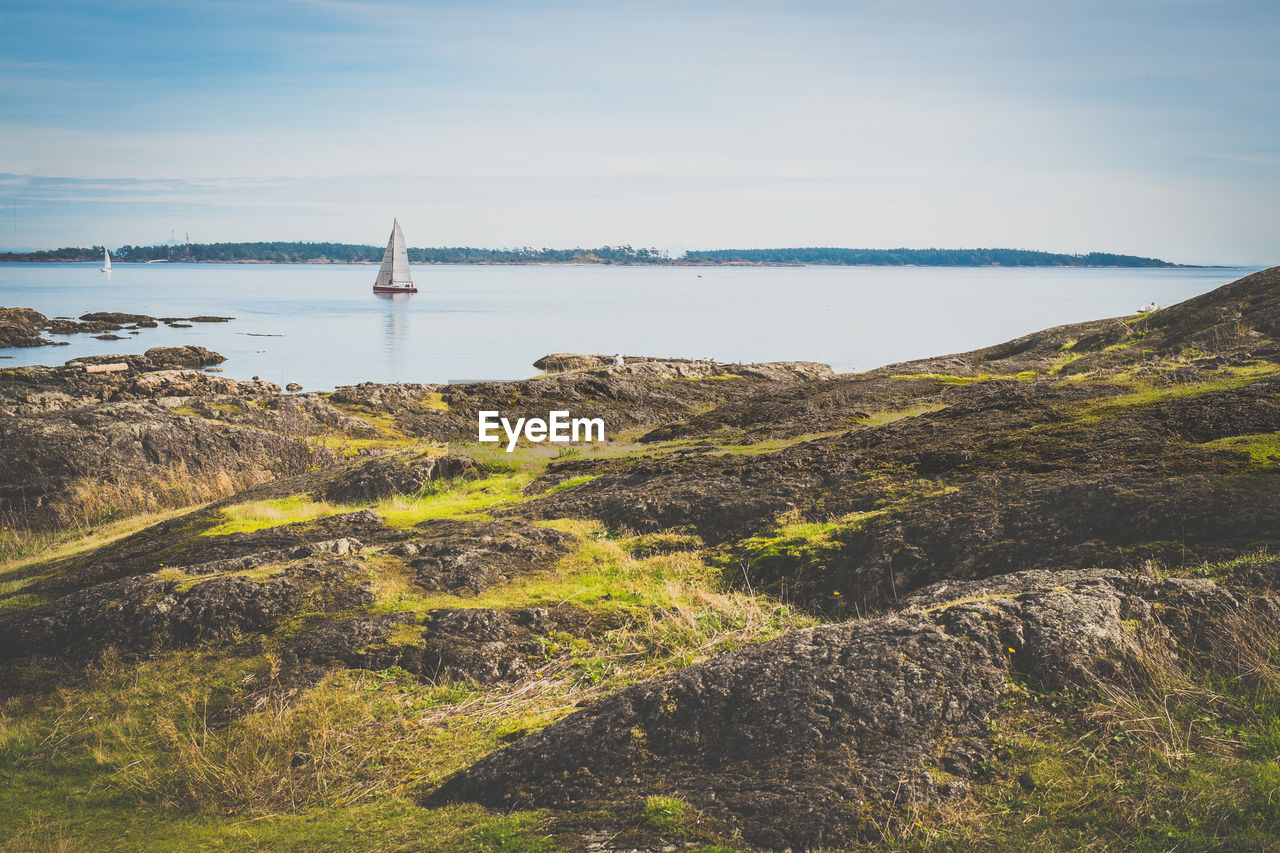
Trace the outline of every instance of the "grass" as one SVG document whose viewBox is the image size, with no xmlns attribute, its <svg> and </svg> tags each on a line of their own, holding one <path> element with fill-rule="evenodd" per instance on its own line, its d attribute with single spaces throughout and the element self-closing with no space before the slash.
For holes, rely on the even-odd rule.
<svg viewBox="0 0 1280 853">
<path fill-rule="evenodd" d="M 41 563 L 55 561 L 106 545 L 142 530 L 198 508 L 193 506 L 137 515 L 88 528 L 76 527 L 55 532 L 49 531 L 34 532 L 27 529 L 12 529 L 7 525 L 0 525 L 0 575 Z"/>
<path fill-rule="evenodd" d="M 13 563 L 40 553 L 40 560 L 51 559 L 50 550 L 103 529 L 113 529 L 116 522 L 138 517 L 142 522 L 129 528 L 131 532 L 152 523 L 176 508 L 187 509 L 222 498 L 267 479 L 270 475 L 265 470 L 230 473 L 221 471 L 205 474 L 192 474 L 183 463 L 148 473 L 123 474 L 111 480 L 85 478 L 71 483 L 51 507 L 56 526 L 33 527 L 23 518 L 10 513 L 0 517 L 0 573 Z"/>
<path fill-rule="evenodd" d="M 270 659 L 237 660 L 214 654 L 182 653 L 126 666 L 110 656 L 78 685 L 59 689 L 54 695 L 7 703 L 0 717 L 0 842 L 3 849 L 99 849 L 110 847 L 183 850 L 206 844 L 248 850 L 283 844 L 292 849 L 419 849 L 427 838 L 436 850 L 554 850 L 541 814 L 492 815 L 476 807 L 424 810 L 408 801 L 412 793 L 492 749 L 512 726 L 538 725 L 546 716 L 537 699 L 464 720 L 452 712 L 474 693 L 423 684 L 399 672 L 340 672 L 299 693 L 276 682 Z M 231 706 L 239 706 L 232 722 L 214 723 Z"/>
<path fill-rule="evenodd" d="M 232 505 L 221 510 L 222 523 L 205 530 L 202 535 L 214 536 L 251 531 L 311 520 L 337 514 L 343 511 L 339 506 L 322 501 L 315 501 L 305 495 L 296 495 L 283 498 L 246 502 Z"/>
<path fill-rule="evenodd" d="M 1203 647 L 1176 664 L 1159 652 L 1165 640 L 1159 630 L 1143 636 L 1136 659 L 1129 661 L 1131 677 L 1095 687 L 1048 691 L 1017 680 L 1009 681 L 1002 710 L 988 725 L 996 747 L 1006 756 L 986 768 L 992 779 L 958 800 L 921 810 L 899 809 L 884 847 L 895 850 L 941 850 L 1080 849 L 1130 851 L 1269 849 L 1280 834 L 1280 649 L 1275 618 L 1256 612 L 1221 613 L 1201 629 Z M 1228 573 L 1224 563 L 1215 573 Z"/>
<path fill-rule="evenodd" d="M 337 670 L 310 686 L 283 681 L 271 651 L 246 658 L 219 650 L 171 652 L 124 664 L 110 652 L 84 676 L 43 695 L 9 699 L 0 708 L 0 847 L 7 849 L 107 848 L 192 849 L 207 845 L 225 849 L 392 849 L 547 851 L 559 849 L 544 813 L 493 814 L 474 807 L 424 809 L 412 804 L 414 796 L 520 733 L 538 729 L 608 692 L 706 659 L 720 652 L 814 623 L 769 599 L 720 589 L 719 574 L 692 551 L 666 552 L 647 537 L 617 536 L 594 522 L 560 521 L 548 524 L 579 536 L 579 546 L 548 572 L 517 579 L 475 597 L 409 595 L 403 567 L 390 557 L 371 556 L 382 610 L 444 606 L 553 606 L 572 603 L 603 613 L 626 614 L 616 627 L 585 638 L 559 634 L 545 638 L 546 660 L 532 676 L 515 685 L 492 688 L 457 682 L 432 683 L 398 670 Z M 649 823 L 674 832 L 684 812 L 664 800 L 647 812 Z M 406 626 L 394 643 L 421 642 L 418 626 Z M 276 511 L 307 509 L 298 501 Z"/>
<path fill-rule="evenodd" d="M 1077 410 L 1077 422 L 1087 425 L 1095 425 L 1110 417 L 1114 417 L 1129 408 L 1156 404 L 1170 399 L 1233 389 L 1247 385 L 1260 378 L 1271 375 L 1280 368 L 1267 362 L 1233 369 L 1231 376 L 1223 379 L 1167 385 L 1154 385 L 1147 383 L 1133 383 L 1134 390 L 1102 401 L 1086 405 Z"/>
<path fill-rule="evenodd" d="M 989 374 L 984 374 L 969 376 L 962 376 L 954 374 L 934 373 L 918 373 L 916 374 L 897 374 L 889 377 L 893 379 L 922 380 L 929 380 L 955 386 L 964 386 L 979 382 L 986 381 L 995 377 Z"/>
<path fill-rule="evenodd" d="M 526 499 L 522 490 L 534 478 L 528 472 L 496 474 L 482 479 L 447 482 L 437 481 L 416 495 L 393 496 L 374 503 L 340 504 L 316 500 L 304 495 L 234 504 L 222 510 L 222 523 L 205 531 L 206 536 L 226 535 L 309 521 L 362 509 L 371 509 L 393 527 L 411 527 L 426 520 L 464 517 L 478 519 L 487 517 L 485 511 L 501 503 L 517 503 Z"/>
<path fill-rule="evenodd" d="M 948 407 L 949 404 L 938 402 L 922 402 L 907 407 L 883 410 L 871 414 L 864 418 L 855 419 L 855 422 L 864 426 L 875 427 L 887 425 L 906 418 L 914 417 L 939 411 Z"/>
<path fill-rule="evenodd" d="M 741 562 L 741 571 L 749 584 L 753 572 L 770 576 L 780 574 L 808 574 L 810 569 L 821 573 L 827 569 L 826 561 L 838 545 L 837 536 L 855 530 L 868 520 L 883 514 L 888 510 L 881 509 L 868 512 L 853 513 L 821 522 L 801 521 L 797 512 L 781 517 L 777 526 L 770 534 L 749 537 L 740 541 L 734 549 L 734 556 Z"/>
<path fill-rule="evenodd" d="M 690 819 L 690 806 L 678 798 L 660 795 L 654 795 L 646 798 L 641 817 L 644 823 L 656 831 L 682 833 L 687 830 Z"/>
<path fill-rule="evenodd" d="M 1280 464 L 1280 432 L 1274 432 L 1230 437 L 1204 443 L 1201 447 L 1236 451 L 1247 455 L 1251 465 L 1263 467 L 1275 467 Z"/>
</svg>

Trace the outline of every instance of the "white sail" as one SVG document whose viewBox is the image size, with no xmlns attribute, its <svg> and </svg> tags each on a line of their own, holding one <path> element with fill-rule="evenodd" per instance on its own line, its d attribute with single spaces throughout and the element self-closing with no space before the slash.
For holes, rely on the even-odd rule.
<svg viewBox="0 0 1280 853">
<path fill-rule="evenodd" d="M 389 287 L 413 287 L 409 269 L 406 246 L 403 234 L 397 220 L 393 220 L 393 229 L 374 286 L 378 288 Z"/>
<path fill-rule="evenodd" d="M 100 271 L 109 272 L 112 270 L 109 250 L 104 248 L 104 259 L 103 266 Z"/>
</svg>

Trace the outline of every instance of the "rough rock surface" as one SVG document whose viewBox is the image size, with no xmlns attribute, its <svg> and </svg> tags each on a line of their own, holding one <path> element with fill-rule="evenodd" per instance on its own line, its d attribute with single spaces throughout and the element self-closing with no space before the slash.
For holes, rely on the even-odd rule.
<svg viewBox="0 0 1280 853">
<path fill-rule="evenodd" d="M 11 347 L 28 347 L 66 344 L 42 338 L 42 333 L 66 334 L 89 333 L 104 340 L 126 340 L 127 338 L 111 333 L 127 329 L 136 334 L 140 328 L 155 328 L 159 324 L 156 318 L 145 315 L 114 312 L 95 312 L 84 315 L 77 321 L 61 317 L 51 319 L 32 308 L 0 308 L 0 349 Z M 195 321 L 222 322 L 232 318 L 189 318 Z M 204 349 L 199 347 L 161 348 L 164 349 Z M 188 318 L 167 318 L 165 322 L 175 321 Z"/>
<path fill-rule="evenodd" d="M 525 678 L 562 652 L 553 635 L 588 636 L 617 625 L 573 606 L 550 608 L 530 608 L 513 610 L 473 609 L 433 610 L 420 619 L 415 613 L 400 613 L 325 622 L 301 636 L 292 651 L 299 660 L 320 664 L 342 663 L 347 666 L 377 670 L 395 666 L 437 682 L 464 680 L 486 685 Z"/>
<path fill-rule="evenodd" d="M 62 594 L 110 579 L 155 572 L 163 568 L 180 569 L 186 574 L 200 575 L 251 570 L 292 558 L 303 558 L 322 553 L 344 555 L 361 551 L 365 546 L 401 541 L 407 532 L 384 525 L 383 520 L 369 509 L 247 532 L 218 535 L 201 535 L 217 523 L 216 508 L 173 519 L 155 528 L 56 564 L 48 577 L 30 586 L 32 592 Z"/>
<path fill-rule="evenodd" d="M 368 575 L 360 563 L 329 557 L 288 564 L 264 579 L 231 574 L 185 581 L 158 574 L 137 575 L 97 584 L 20 613 L 0 615 L 0 655 L 5 660 L 31 656 L 94 655 L 111 646 L 132 653 L 211 641 L 228 642 L 244 632 L 266 632 L 301 610 L 320 613 L 365 605 L 373 601 Z"/>
<path fill-rule="evenodd" d="M 261 429 L 243 428 L 231 430 L 203 420 L 174 417 L 167 409 L 149 401 L 111 404 L 23 417 L 0 416 L 0 484 L 0 513 L 23 518 L 29 523 L 58 520 L 62 508 L 72 512 L 76 489 L 82 484 L 101 489 L 103 483 L 119 482 L 122 487 L 144 485 L 150 477 L 159 487 L 178 476 L 215 481 L 220 475 L 243 484 L 302 471 L 328 457 L 297 439 Z"/>
<path fill-rule="evenodd" d="M 492 754 L 449 779 L 425 800 L 430 806 L 469 800 L 493 807 L 632 812 L 654 791 L 685 799 L 708 818 L 741 831 L 747 842 L 770 849 L 808 849 L 852 843 L 879 834 L 875 806 L 888 802 L 907 803 L 960 793 L 992 750 L 985 724 L 1011 675 L 1048 683 L 1094 684 L 1139 675 L 1150 659 L 1140 654 L 1139 631 L 1167 635 L 1152 604 L 1198 598 L 1202 619 L 1239 606 L 1232 595 L 1209 581 L 1190 585 L 1096 569 L 1088 572 L 1030 573 L 1007 576 L 993 587 L 944 586 L 917 594 L 910 609 L 875 618 L 797 632 L 772 642 L 732 652 L 664 678 L 627 689 Z"/>
<path fill-rule="evenodd" d="M 225 357 L 202 346 L 187 345 L 178 347 L 155 347 L 148 350 L 144 354 L 147 359 L 158 366 L 165 367 L 202 367 L 219 364 L 226 361 Z"/>
<path fill-rule="evenodd" d="M 483 471 L 473 459 L 462 455 L 448 454 L 443 456 L 421 455 L 408 458 L 400 454 L 390 454 L 369 459 L 330 481 L 325 487 L 322 496 L 329 501 L 348 503 L 378 500 L 397 495 L 415 495 L 432 482 L 465 478 L 477 478 L 483 476 Z"/>
<path fill-rule="evenodd" d="M 31 347 L 47 345 L 53 343 L 42 338 L 41 334 L 47 326 L 48 320 L 43 314 L 27 308 L 0 308 L 0 348 L 17 347 Z"/>
<path fill-rule="evenodd" d="M 417 584 L 426 590 L 476 593 L 521 574 L 549 567 L 570 549 L 574 537 L 554 529 L 520 521 L 481 522 L 458 520 L 427 521 L 418 527 L 414 538 L 390 551 L 407 559 Z"/>
<path fill-rule="evenodd" d="M 641 356 L 624 356 L 622 365 L 616 365 L 613 356 L 564 353 L 546 355 L 534 362 L 534 367 L 549 373 L 560 373 L 578 371 L 590 371 L 612 376 L 629 376 L 654 379 L 671 378 L 697 379 L 730 375 L 769 380 L 804 380 L 833 378 L 835 374 L 828 365 L 812 362 L 730 363 L 704 359 L 660 358 Z"/>
</svg>

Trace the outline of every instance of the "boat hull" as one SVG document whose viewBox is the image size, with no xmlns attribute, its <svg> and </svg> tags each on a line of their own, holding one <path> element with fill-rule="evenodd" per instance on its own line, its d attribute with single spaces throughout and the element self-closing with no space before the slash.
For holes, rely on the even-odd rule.
<svg viewBox="0 0 1280 853">
<path fill-rule="evenodd" d="M 381 286 L 373 285 L 373 293 L 417 293 L 419 288 L 413 287 L 397 287 Z"/>
</svg>

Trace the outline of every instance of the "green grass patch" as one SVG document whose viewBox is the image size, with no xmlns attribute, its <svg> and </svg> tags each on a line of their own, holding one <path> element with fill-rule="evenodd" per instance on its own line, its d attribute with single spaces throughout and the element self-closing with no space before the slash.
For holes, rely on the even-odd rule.
<svg viewBox="0 0 1280 853">
<path fill-rule="evenodd" d="M 883 514 L 888 510 L 881 509 L 868 512 L 850 514 L 826 521 L 806 522 L 798 520 L 795 514 L 783 518 L 771 533 L 747 538 L 740 541 L 734 549 L 734 554 L 746 563 L 744 571 L 761 571 L 770 574 L 781 570 L 790 573 L 797 567 L 826 571 L 825 559 L 837 545 L 836 534 L 851 532 L 870 519 Z"/>
<path fill-rule="evenodd" d="M 654 795 L 646 798 L 640 819 L 649 827 L 660 832 L 683 833 L 688 831 L 691 814 L 691 807 L 682 800 L 674 797 L 659 795 Z"/>
<path fill-rule="evenodd" d="M 458 517 L 485 518 L 487 510 L 504 503 L 518 503 L 526 499 L 522 491 L 534 477 L 530 473 L 517 472 L 495 475 L 477 480 L 436 481 L 417 495 L 395 496 L 374 503 L 342 504 L 314 500 L 304 495 L 235 504 L 222 510 L 222 523 L 203 532 L 206 536 L 226 535 L 309 521 L 369 508 L 383 518 L 389 526 L 410 527 L 427 520 Z"/>
<path fill-rule="evenodd" d="M 561 849 L 548 834 L 546 813 L 493 814 L 474 805 L 425 810 L 411 801 L 413 794 L 496 747 L 505 732 L 543 725 L 549 718 L 547 696 L 486 708 L 472 718 L 459 711 L 480 700 L 475 692 L 425 685 L 397 671 L 337 673 L 292 699 L 276 685 L 269 659 L 218 658 L 222 655 L 183 653 L 123 666 L 111 658 L 80 682 L 49 695 L 8 702 L 0 716 L 0 847 L 6 850 L 95 849 L 191 850 L 196 849 L 417 850 L 425 843 L 439 851 L 552 851 Z M 231 722 L 213 725 L 213 716 L 235 708 Z"/>
<path fill-rule="evenodd" d="M 544 491 L 537 494 L 536 497 L 543 497 L 559 493 L 597 479 L 599 475 L 581 475 L 577 477 L 570 478 L 554 485 Z"/>
<path fill-rule="evenodd" d="M 333 451 L 347 458 L 351 458 L 374 451 L 395 451 L 433 449 L 441 449 L 440 445 L 426 440 L 411 438 L 354 438 L 338 435 L 324 435 L 307 438 L 313 445 Z"/>
<path fill-rule="evenodd" d="M 410 527 L 428 520 L 460 517 L 487 518 L 486 511 L 502 504 L 520 503 L 524 500 L 523 489 L 533 480 L 533 475 L 525 472 L 496 475 L 477 480 L 467 480 L 439 486 L 437 491 L 428 490 L 417 496 L 394 497 L 374 504 L 369 508 L 383 517 L 390 526 Z"/>
<path fill-rule="evenodd" d="M 316 501 L 304 495 L 234 504 L 221 510 L 223 522 L 203 532 L 204 536 L 215 536 L 252 531 L 312 520 L 338 514 L 344 511 L 341 506 L 323 501 Z"/>
<path fill-rule="evenodd" d="M 888 409 L 873 413 L 864 418 L 855 419 L 855 422 L 864 426 L 875 427 L 887 425 L 906 418 L 914 417 L 939 411 L 948 407 L 949 404 L 938 402 L 924 402 L 902 408 Z"/>
<path fill-rule="evenodd" d="M 1230 437 L 1208 442 L 1200 445 L 1207 448 L 1231 450 L 1247 455 L 1251 465 L 1266 467 L 1275 467 L 1280 464 L 1280 432 L 1274 432 Z"/>
<path fill-rule="evenodd" d="M 1275 365 L 1250 365 L 1232 371 L 1233 375 L 1224 379 L 1168 385 L 1150 385 L 1143 383 L 1133 383 L 1134 390 L 1099 402 L 1087 405 L 1077 410 L 1077 422 L 1087 425 L 1095 425 L 1132 407 L 1150 405 L 1185 396 L 1193 396 L 1245 386 L 1260 378 L 1276 372 Z"/>
<path fill-rule="evenodd" d="M 982 374 L 970 376 L 962 376 L 953 374 L 937 373 L 918 373 L 916 374 L 900 374 L 891 376 L 892 379 L 923 380 L 928 380 L 954 386 L 964 386 L 996 378 L 989 374 Z"/>
</svg>

